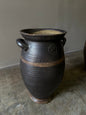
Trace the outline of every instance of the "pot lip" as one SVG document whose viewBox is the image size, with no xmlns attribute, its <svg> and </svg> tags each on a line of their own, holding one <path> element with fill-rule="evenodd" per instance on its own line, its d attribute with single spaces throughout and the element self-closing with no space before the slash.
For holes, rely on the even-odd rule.
<svg viewBox="0 0 86 115">
<path fill-rule="evenodd" d="M 20 32 L 22 35 L 26 35 L 30 37 L 40 37 L 43 36 L 41 37 L 54 36 L 58 36 L 62 35 L 61 36 L 66 34 L 67 32 L 61 29 L 51 28 L 27 28 L 29 29 L 24 29 L 20 30 Z M 42 30 L 53 30 L 61 32 L 61 34 L 32 34 L 35 32 L 40 31 Z"/>
</svg>

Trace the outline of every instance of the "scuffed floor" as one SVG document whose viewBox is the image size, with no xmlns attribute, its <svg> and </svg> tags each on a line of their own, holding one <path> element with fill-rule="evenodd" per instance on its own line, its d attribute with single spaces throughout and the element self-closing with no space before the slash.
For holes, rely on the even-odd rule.
<svg viewBox="0 0 86 115">
<path fill-rule="evenodd" d="M 86 71 L 84 70 L 83 57 L 83 51 L 75 53 L 67 54 L 66 55 L 66 68 L 64 78 L 57 91 L 57 95 L 56 96 L 50 103 L 46 104 L 37 104 L 33 102 L 30 99 L 28 95 L 28 92 L 23 82 L 22 78 L 20 74 L 20 71 L 18 66 L 4 69 L 0 70 L 0 115 L 86 115 Z"/>
</svg>

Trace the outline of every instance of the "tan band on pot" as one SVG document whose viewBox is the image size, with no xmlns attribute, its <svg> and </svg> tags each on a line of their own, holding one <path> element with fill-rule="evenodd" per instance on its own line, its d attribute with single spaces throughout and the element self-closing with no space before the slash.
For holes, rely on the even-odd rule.
<svg viewBox="0 0 86 115">
<path fill-rule="evenodd" d="M 43 63 L 36 63 L 27 61 L 22 57 L 21 56 L 21 61 L 27 64 L 29 64 L 33 66 L 40 67 L 49 67 L 54 66 L 61 63 L 62 61 L 63 63 L 64 57 L 63 57 L 60 59 L 56 61 Z"/>
</svg>

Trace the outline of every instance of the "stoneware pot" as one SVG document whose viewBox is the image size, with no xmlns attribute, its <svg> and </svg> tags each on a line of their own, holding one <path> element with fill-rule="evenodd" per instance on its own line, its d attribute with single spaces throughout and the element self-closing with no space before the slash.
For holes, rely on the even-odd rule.
<svg viewBox="0 0 86 115">
<path fill-rule="evenodd" d="M 24 82 L 26 86 L 29 91 L 30 96 L 33 101 L 39 103 L 47 103 L 52 95 L 56 90 L 57 89 L 59 84 L 62 80 L 64 72 L 65 64 L 64 52 L 63 47 L 66 41 L 65 37 L 64 37 L 66 33 L 65 31 L 57 29 L 50 29 L 46 28 L 48 29 L 25 29 L 20 31 L 22 36 L 25 38 L 23 39 L 17 39 L 17 45 L 22 48 L 20 63 L 21 72 Z"/>
</svg>

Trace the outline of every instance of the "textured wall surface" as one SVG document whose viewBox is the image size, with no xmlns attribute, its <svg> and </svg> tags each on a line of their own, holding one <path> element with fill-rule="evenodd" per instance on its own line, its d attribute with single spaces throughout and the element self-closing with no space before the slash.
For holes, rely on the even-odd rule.
<svg viewBox="0 0 86 115">
<path fill-rule="evenodd" d="M 19 33 L 19 30 L 26 28 L 43 27 L 50 27 L 63 29 L 67 31 L 69 33 L 65 36 L 67 37 L 67 42 L 65 47 L 65 51 L 69 51 L 76 50 L 83 48 L 83 45 L 85 40 L 86 32 L 85 33 L 86 27 L 86 17 L 85 13 L 86 9 L 85 4 L 86 4 L 86 0 L 34 0 L 0 0 L 0 68 L 10 65 L 17 64 L 19 61 L 20 49 L 17 47 L 16 42 L 16 38 L 17 38 L 21 37 Z"/>
</svg>

